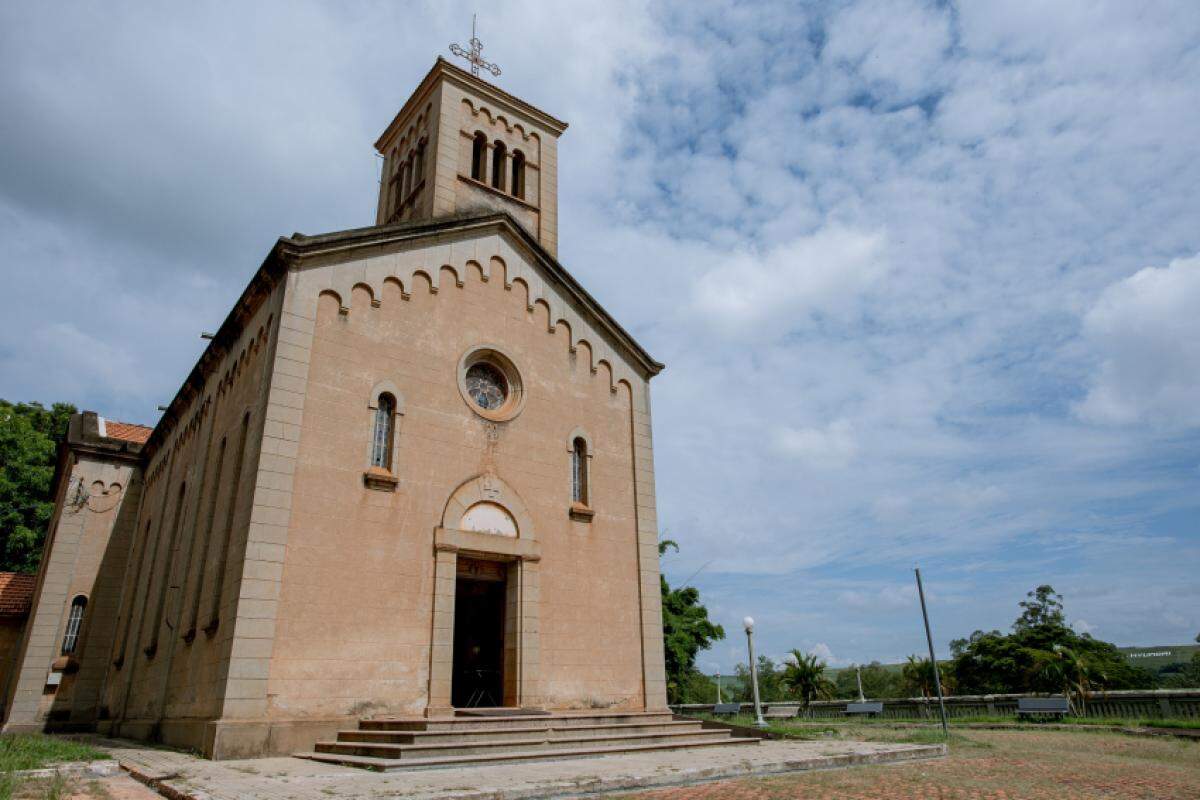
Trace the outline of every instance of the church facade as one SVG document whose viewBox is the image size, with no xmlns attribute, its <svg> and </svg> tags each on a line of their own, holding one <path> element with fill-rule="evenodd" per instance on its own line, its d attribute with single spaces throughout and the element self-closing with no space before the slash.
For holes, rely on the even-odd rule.
<svg viewBox="0 0 1200 800">
<path fill-rule="evenodd" d="M 188 747 L 217 758 L 293 752 L 363 716 L 444 717 L 468 707 L 666 709 L 649 384 L 662 367 L 557 263 L 557 141 L 566 124 L 440 58 L 375 145 L 384 159 L 376 226 L 317 236 L 294 235 L 277 241 L 152 432 L 85 414 L 76 418 L 59 459 L 57 503 L 25 636 L 6 688 L 5 730 L 88 729 Z"/>
</svg>

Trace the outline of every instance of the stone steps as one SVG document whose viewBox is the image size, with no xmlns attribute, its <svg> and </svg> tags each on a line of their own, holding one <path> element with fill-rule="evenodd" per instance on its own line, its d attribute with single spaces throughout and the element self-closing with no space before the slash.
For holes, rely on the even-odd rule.
<svg viewBox="0 0 1200 800">
<path fill-rule="evenodd" d="M 431 768 L 479 766 L 491 764 L 594 757 L 610 755 L 691 748 L 758 744 L 759 740 L 755 738 L 736 738 L 726 737 L 687 744 L 673 743 L 563 748 L 547 747 L 486 755 L 445 756 L 407 759 L 394 759 L 375 756 L 361 756 L 315 752 L 299 753 L 296 756 L 321 762 L 358 767 L 380 771 L 388 771 Z"/>
<path fill-rule="evenodd" d="M 726 731 L 701 731 L 677 731 L 634 734 L 597 734 L 557 738 L 538 737 L 503 741 L 456 742 L 432 744 L 403 744 L 335 741 L 317 743 L 314 750 L 323 753 L 371 756 L 400 760 L 438 756 L 482 755 L 539 749 L 676 743 L 681 744 L 704 743 L 715 739 L 728 740 Z"/>
<path fill-rule="evenodd" d="M 443 730 L 488 730 L 505 729 L 514 726 L 552 725 L 558 727 L 566 727 L 578 725 L 615 724 L 638 722 L 668 722 L 674 719 L 673 713 L 668 712 L 612 712 L 547 714 L 500 717 L 479 716 L 438 719 L 414 718 L 381 718 L 360 720 L 358 728 L 373 730 L 428 731 Z"/>
<path fill-rule="evenodd" d="M 596 712 L 554 714 L 544 713 L 506 716 L 462 717 L 442 719 L 385 719 L 361 720 L 357 730 L 340 731 L 336 741 L 318 741 L 313 751 L 296 755 L 319 761 L 380 770 L 411 769 L 599 756 L 618 753 L 758 743 L 756 738 L 733 738 L 727 729 L 705 729 L 698 720 L 675 720 L 670 712 Z"/>
<path fill-rule="evenodd" d="M 597 732 L 640 734 L 662 731 L 701 730 L 702 726 L 699 721 L 687 720 L 673 720 L 662 722 L 641 722 L 610 724 L 561 726 L 544 724 L 529 726 L 516 726 L 506 729 L 458 730 L 454 729 L 425 731 L 415 730 L 363 729 L 338 731 L 337 738 L 338 742 L 362 742 L 396 744 L 431 744 L 435 743 L 505 741 L 539 738 L 557 739 Z"/>
</svg>

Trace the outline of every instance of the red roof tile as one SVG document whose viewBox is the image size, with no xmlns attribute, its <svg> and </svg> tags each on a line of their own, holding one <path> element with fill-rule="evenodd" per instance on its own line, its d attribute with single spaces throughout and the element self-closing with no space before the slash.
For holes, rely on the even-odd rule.
<svg viewBox="0 0 1200 800">
<path fill-rule="evenodd" d="M 131 442 L 143 445 L 148 439 L 154 428 L 141 425 L 110 420 L 105 420 L 107 437 Z"/>
<path fill-rule="evenodd" d="M 0 616 L 23 616 L 29 614 L 36 583 L 36 575 L 8 572 L 0 572 Z"/>
</svg>

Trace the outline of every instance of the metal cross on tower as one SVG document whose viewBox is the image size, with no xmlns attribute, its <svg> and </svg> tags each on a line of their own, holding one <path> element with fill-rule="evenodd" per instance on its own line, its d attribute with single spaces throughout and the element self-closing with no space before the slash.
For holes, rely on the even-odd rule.
<svg viewBox="0 0 1200 800">
<path fill-rule="evenodd" d="M 476 35 L 476 15 L 472 16 L 472 34 L 469 51 L 456 44 L 452 43 L 449 49 L 455 55 L 463 58 L 469 62 L 472 75 L 479 76 L 481 68 L 489 72 L 494 76 L 500 76 L 501 70 L 498 66 L 483 59 L 481 55 L 483 45 Z"/>
</svg>

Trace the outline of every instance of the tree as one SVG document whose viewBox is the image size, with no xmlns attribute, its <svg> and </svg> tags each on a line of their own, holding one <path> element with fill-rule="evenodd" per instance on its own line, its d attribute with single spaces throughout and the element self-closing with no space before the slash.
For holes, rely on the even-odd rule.
<svg viewBox="0 0 1200 800">
<path fill-rule="evenodd" d="M 1066 623 L 1062 596 L 1054 591 L 1051 585 L 1042 585 L 1027 594 L 1027 599 L 1018 604 L 1024 611 L 1013 624 L 1014 632 L 1019 633 L 1039 629 L 1047 629 L 1066 628 Z"/>
<path fill-rule="evenodd" d="M 1130 665 L 1114 645 L 1074 631 L 1066 624 L 1063 600 L 1049 585 L 1043 585 L 1032 591 L 1020 605 L 1022 612 L 1012 626 L 1012 633 L 975 631 L 969 638 L 952 641 L 952 671 L 957 691 L 965 693 L 1044 692 L 1074 692 L 1084 697 L 1092 690 L 1154 688 L 1155 677 L 1146 670 Z M 1076 688 L 1067 689 L 1068 681 Z"/>
<path fill-rule="evenodd" d="M 919 695 L 926 698 L 935 697 L 937 687 L 932 662 L 927 658 L 920 658 L 914 654 L 909 656 L 901 671 L 901 682 L 904 690 L 909 697 Z M 951 693 L 951 680 L 952 666 L 945 664 L 939 663 L 940 677 L 944 693 Z"/>
<path fill-rule="evenodd" d="M 706 607 L 700 603 L 699 591 L 693 587 L 671 588 L 664 576 L 660 575 L 665 662 L 669 701 L 675 703 L 705 701 L 693 699 L 694 693 L 700 685 L 696 678 L 695 660 L 698 653 L 710 647 L 713 642 L 724 638 L 725 634 L 721 626 L 710 621 Z M 669 547 L 678 550 L 677 542 L 664 538 L 659 544 L 659 555 L 664 555 Z"/>
<path fill-rule="evenodd" d="M 876 660 L 868 664 L 859 666 L 864 696 L 868 698 L 896 698 L 904 696 L 899 673 L 888 669 Z M 858 695 L 858 680 L 854 664 L 839 671 L 835 679 L 838 698 L 856 699 Z"/>
<path fill-rule="evenodd" d="M 836 687 L 825 674 L 827 665 L 814 654 L 805 654 L 796 649 L 790 651 L 791 659 L 786 664 L 782 674 L 782 684 L 792 696 L 799 697 L 806 709 L 813 700 L 831 698 L 834 694 Z"/>
<path fill-rule="evenodd" d="M 784 670 L 778 668 L 774 661 L 765 655 L 759 655 L 756 660 L 760 700 L 765 703 L 774 702 L 785 699 L 786 689 L 783 683 Z M 735 667 L 738 689 L 730 694 L 737 702 L 753 702 L 753 683 L 749 668 L 746 664 L 739 664 Z"/>
<path fill-rule="evenodd" d="M 1102 674 L 1094 674 L 1092 665 L 1085 656 L 1066 646 L 1057 645 L 1051 650 L 1032 650 L 1030 656 L 1035 677 L 1039 680 L 1048 691 L 1061 691 L 1079 714 L 1086 714 L 1086 699 L 1093 686 L 1093 678 L 1100 678 L 1100 685 L 1104 684 Z"/>
<path fill-rule="evenodd" d="M 51 493 L 57 443 L 65 437 L 68 421 L 75 408 L 71 405 L 55 403 L 50 410 L 37 403 L 11 403 L 0 399 L 0 530 L 5 536 L 3 552 L 0 556 L 0 570 L 31 573 L 36 572 L 46 531 L 53 512 L 53 500 Z"/>
</svg>

